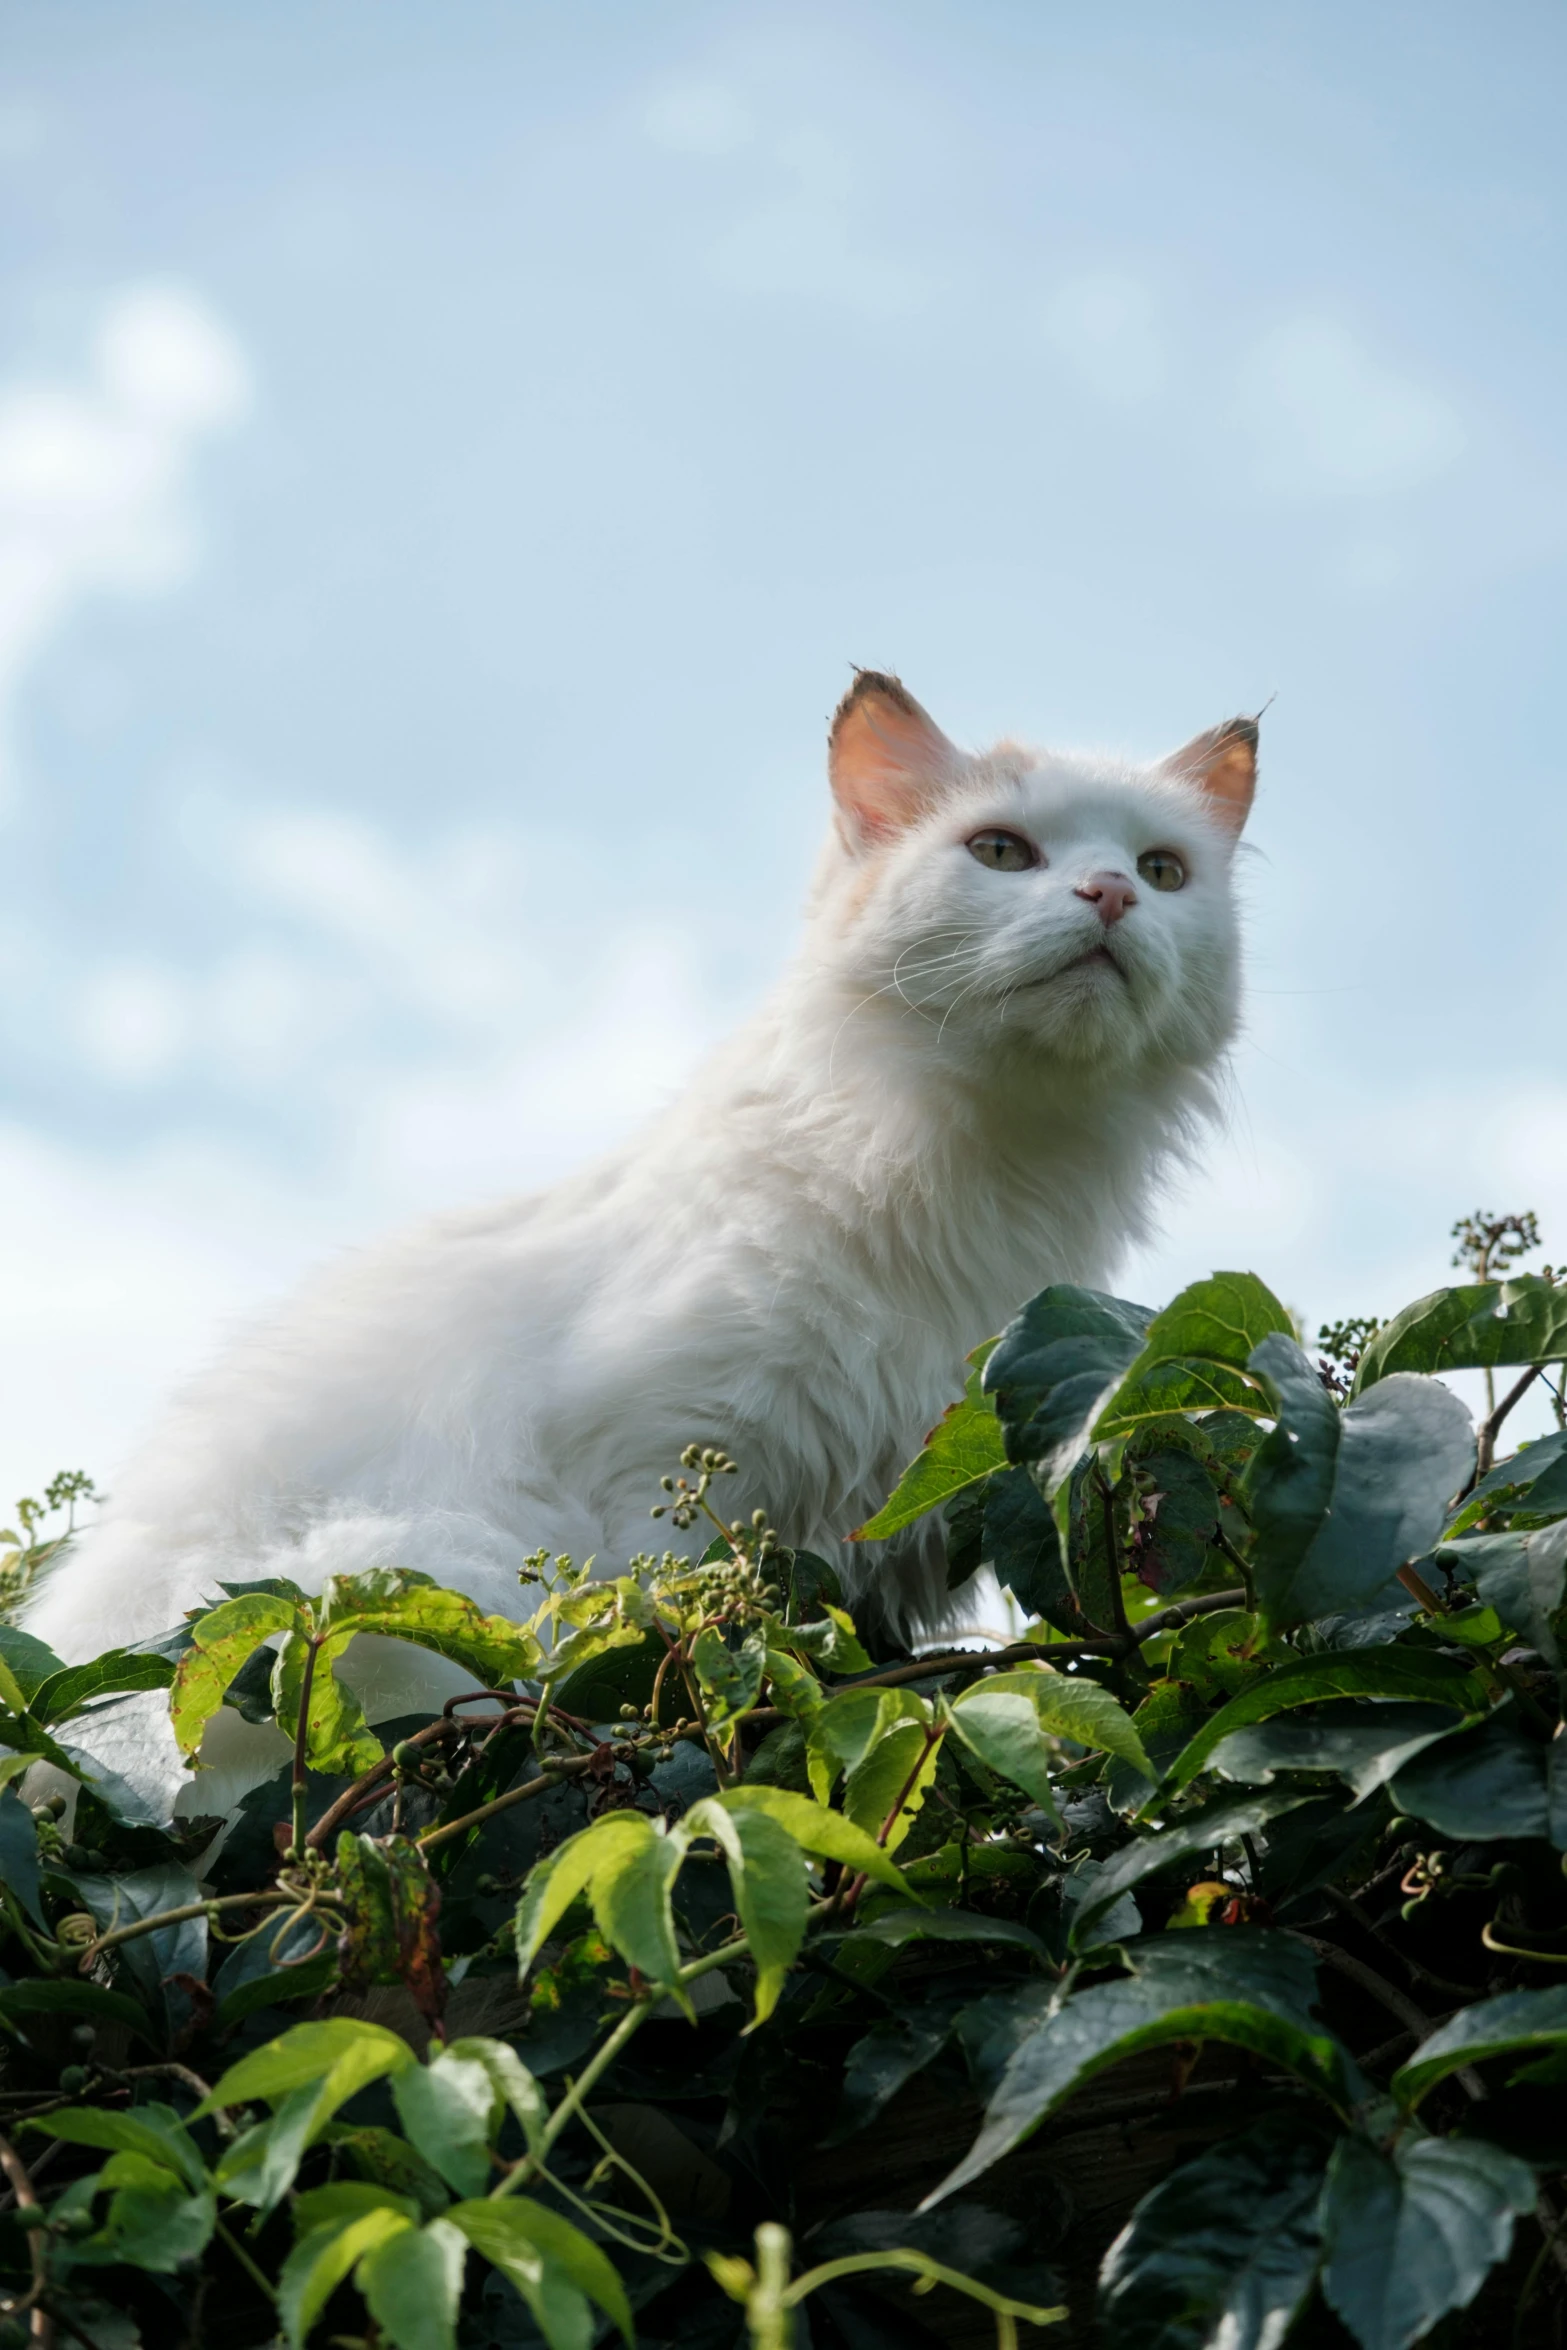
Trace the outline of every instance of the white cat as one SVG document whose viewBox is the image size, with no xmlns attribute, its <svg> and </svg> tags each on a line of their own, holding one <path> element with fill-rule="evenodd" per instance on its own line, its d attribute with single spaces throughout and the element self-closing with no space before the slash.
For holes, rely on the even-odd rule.
<svg viewBox="0 0 1567 2350">
<path fill-rule="evenodd" d="M 837 1557 L 910 1627 L 939 1617 L 943 1577 L 929 1545 L 877 1562 L 837 1546 L 873 1510 L 963 1379 L 963 1354 L 1050 1280 L 1102 1286 L 1145 1223 L 1158 1178 L 1213 1106 L 1212 1074 L 1236 1022 L 1239 961 L 1231 857 L 1254 792 L 1257 725 L 1237 718 L 1152 768 L 1002 745 L 977 757 L 960 754 L 894 677 L 861 672 L 832 720 L 829 763 L 836 817 L 813 890 L 802 953 L 773 996 L 649 1132 L 555 1190 L 435 1222 L 336 1266 L 203 1377 L 115 1485 L 113 1503 L 44 1590 L 30 1626 L 70 1661 L 162 1632 L 226 1581 L 284 1574 L 313 1589 L 331 1572 L 400 1563 L 465 1588 L 489 1610 L 522 1614 L 518 1562 L 538 1546 L 613 1566 L 664 1536 L 648 1519 L 659 1481 L 691 1440 L 720 1443 L 742 1464 L 733 1503 L 765 1502 L 785 1538 Z M 374 1720 L 444 1696 L 462 1677 L 397 1642 L 363 1643 L 348 1662 Z M 270 1739 L 225 1713 L 206 1750 L 243 1769 L 246 1741 L 274 1768 Z M 130 1720 L 103 1753 L 124 1768 Z"/>
</svg>

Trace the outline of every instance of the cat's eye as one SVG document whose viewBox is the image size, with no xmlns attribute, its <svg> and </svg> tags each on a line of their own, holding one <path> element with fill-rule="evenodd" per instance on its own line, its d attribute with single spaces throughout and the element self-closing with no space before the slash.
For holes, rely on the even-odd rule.
<svg viewBox="0 0 1567 2350">
<path fill-rule="evenodd" d="M 1144 853 L 1137 859 L 1138 874 L 1157 890 L 1169 892 L 1181 889 L 1187 877 L 1184 865 L 1178 856 L 1166 849 L 1155 849 Z"/>
<path fill-rule="evenodd" d="M 1038 851 L 1023 835 L 1000 828 L 987 828 L 973 834 L 966 843 L 969 852 L 978 862 L 992 870 L 1014 872 L 1031 868 L 1042 862 Z"/>
</svg>

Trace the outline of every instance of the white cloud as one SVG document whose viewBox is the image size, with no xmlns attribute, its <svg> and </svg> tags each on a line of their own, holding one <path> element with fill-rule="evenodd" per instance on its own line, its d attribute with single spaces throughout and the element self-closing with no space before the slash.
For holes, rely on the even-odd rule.
<svg viewBox="0 0 1567 2350">
<path fill-rule="evenodd" d="M 26 670 L 77 599 L 94 591 L 138 595 L 161 592 L 187 577 L 197 561 L 197 538 L 185 491 L 193 444 L 200 435 L 238 420 L 250 395 L 245 356 L 225 326 L 193 295 L 175 286 L 125 288 L 106 303 L 94 339 L 94 369 L 82 387 L 16 381 L 0 392 L 0 785 L 4 784 L 15 697 Z"/>
<path fill-rule="evenodd" d="M 1158 397 L 1165 381 L 1165 350 L 1151 293 L 1138 279 L 1103 270 L 1070 277 L 1059 286 L 1045 307 L 1044 328 L 1048 343 L 1090 389 L 1112 405 L 1133 407 Z"/>
<path fill-rule="evenodd" d="M 748 108 L 727 88 L 714 80 L 670 83 L 655 93 L 648 103 L 643 118 L 644 131 L 652 143 L 666 150 L 706 158 L 721 158 L 747 145 L 754 136 L 754 124 Z"/>
<path fill-rule="evenodd" d="M 90 976 L 81 991 L 77 1008 L 77 1032 L 83 1056 L 94 1071 L 117 1085 L 140 1086 L 167 1079 L 182 1057 L 190 1036 L 192 1013 L 188 987 L 178 972 L 144 961 L 110 963 Z"/>
<path fill-rule="evenodd" d="M 1239 369 L 1235 417 L 1254 443 L 1257 472 L 1265 487 L 1286 495 L 1385 493 L 1411 486 L 1451 466 L 1463 450 L 1466 437 L 1461 418 L 1440 393 L 1381 360 L 1340 323 L 1325 317 L 1301 316 L 1277 325 L 1258 342 Z"/>
</svg>

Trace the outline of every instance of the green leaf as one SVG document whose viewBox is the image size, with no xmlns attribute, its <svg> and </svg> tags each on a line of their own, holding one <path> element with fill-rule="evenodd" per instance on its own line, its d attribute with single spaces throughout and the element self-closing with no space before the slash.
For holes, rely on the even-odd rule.
<svg viewBox="0 0 1567 2350">
<path fill-rule="evenodd" d="M 1379 1331 L 1361 1355 L 1353 1390 L 1358 1394 L 1395 1372 L 1442 1374 L 1466 1368 L 1542 1365 L 1567 1357 L 1567 1285 L 1556 1287 L 1534 1274 L 1507 1281 L 1459 1285 L 1434 1292 L 1403 1310 Z"/>
<path fill-rule="evenodd" d="M 759 1631 L 750 1631 L 735 1650 L 731 1650 L 716 1626 L 703 1628 L 692 1645 L 692 1661 L 703 1696 L 709 1699 L 709 1726 L 716 1730 L 725 1729 L 754 1706 L 759 1696 L 766 1655 L 764 1635 Z"/>
<path fill-rule="evenodd" d="M 90 1663 L 59 1669 L 36 1688 L 29 1703 L 29 1711 L 46 1725 L 54 1725 L 70 1717 L 95 1697 L 169 1687 L 174 1682 L 176 1669 L 172 1660 L 163 1656 L 119 1648 L 108 1651 Z"/>
<path fill-rule="evenodd" d="M 629 2347 L 633 2341 L 632 2312 L 620 2276 L 601 2249 L 570 2223 L 528 2197 L 460 2203 L 446 2215 L 484 2257 L 516 2286 L 554 2350 L 586 2350 L 580 2338 L 563 2325 L 558 2293 L 561 2285 L 595 2303 L 618 2329 Z"/>
<path fill-rule="evenodd" d="M 404 2213 L 389 2203 L 352 2221 L 331 2223 L 311 2231 L 293 2249 L 279 2274 L 278 2309 L 288 2350 L 304 2350 L 305 2340 L 333 2293 L 363 2258 L 394 2236 L 409 2230 L 410 2223 Z"/>
<path fill-rule="evenodd" d="M 1113 1757 L 1100 1781 L 1110 1808 L 1120 1816 L 1142 1812 L 1164 1775 L 1206 1720 L 1208 1708 L 1198 1690 L 1187 1680 L 1167 1677 L 1155 1681 L 1132 1716 L 1132 1724 L 1146 1752 L 1146 1766 L 1141 1769 L 1122 1757 Z"/>
<path fill-rule="evenodd" d="M 1132 1975 L 1059 1999 L 1010 2056 L 992 2093 L 976 2143 L 919 2208 L 927 2209 L 971 2182 L 1033 2133 L 1044 2119 L 1083 2083 L 1129 2055 L 1178 2040 L 1221 2040 L 1246 2048 L 1299 2075 L 1322 2094 L 1335 2100 L 1346 2095 L 1346 2059 L 1338 2044 L 1309 2018 L 1316 1983 L 1309 1951 L 1284 1935 L 1239 1928 L 1200 1929 L 1131 1945 Z"/>
<path fill-rule="evenodd" d="M 438 2050 L 426 2065 L 406 2066 L 393 2077 L 392 2092 L 403 2129 L 416 2149 L 460 2196 L 473 2196 L 483 2191 L 490 2178 L 489 2151 L 497 2101 L 489 2068 L 479 2061 Z"/>
<path fill-rule="evenodd" d="M 561 1694 L 570 1678 L 586 1667 L 619 1650 L 642 1648 L 649 1638 L 646 1630 L 638 1624 L 625 1622 L 616 1617 L 602 1622 L 587 1625 L 556 1647 L 540 1670 L 540 1676 L 552 1690 Z"/>
<path fill-rule="evenodd" d="M 1328 2152 L 1324 2138 L 1292 2112 L 1267 2115 L 1243 2133 L 1189 2159 L 1139 2203 L 1129 2224 L 1108 2250 L 1100 2274 L 1098 2314 L 1110 2350 L 1277 2350 L 1311 2290 L 1320 2251 L 1318 2209 Z"/>
<path fill-rule="evenodd" d="M 1440 1834 L 1476 1841 L 1549 1836 L 1551 1827 L 1547 1790 L 1547 1748 L 1525 1736 L 1509 1702 L 1476 1728 L 1464 1729 L 1425 1750 L 1391 1779 L 1389 1793 L 1396 1809 L 1435 1827 Z"/>
<path fill-rule="evenodd" d="M 1272 1333 L 1294 1339 L 1294 1326 L 1288 1312 L 1254 1274 L 1221 1272 L 1191 1285 L 1148 1324 L 1144 1344 L 1116 1391 L 1107 1399 L 1093 1432 L 1098 1441 L 1132 1433 L 1145 1423 L 1171 1413 L 1224 1409 L 1256 1413 L 1262 1403 L 1247 1374 L 1255 1348 Z"/>
<path fill-rule="evenodd" d="M 354 2280 L 385 2338 L 399 2350 L 455 2350 L 457 2317 L 468 2247 L 466 2236 L 441 2217 L 420 2230 L 408 2229 L 387 2235 L 360 2258 Z"/>
<path fill-rule="evenodd" d="M 0 1791 L 0 1877 L 38 1927 L 45 1925 L 40 1896 L 39 1861 L 36 1826 L 31 1812 L 11 1786 Z"/>
<path fill-rule="evenodd" d="M 950 2006 L 936 2001 L 929 2009 L 881 2017 L 849 2050 L 844 2062 L 841 2094 L 831 2130 L 821 2143 L 830 2147 L 844 2143 L 870 2125 L 902 2087 L 935 2060 L 952 2035 L 956 2018 Z"/>
<path fill-rule="evenodd" d="M 690 1807 L 683 1823 L 690 1834 L 712 1836 L 724 1853 L 736 1909 L 757 1971 L 754 2023 L 760 2024 L 772 2012 L 807 1928 L 808 1886 L 804 1858 L 797 1843 L 779 1823 L 762 1811 L 729 1808 L 710 1798 Z"/>
<path fill-rule="evenodd" d="M 1091 1427 L 1142 1349 L 1152 1318 L 1148 1310 L 1093 1290 L 1057 1283 L 1040 1292 L 1005 1330 L 984 1367 L 983 1389 L 992 1399 L 1005 1434 L 1007 1460 L 1033 1466 L 1047 1494 L 1059 1488 L 1085 1447 Z"/>
<path fill-rule="evenodd" d="M 1461 2009 L 1421 2044 L 1417 2053 L 1393 2076 L 1392 2093 L 1411 2110 L 1438 2081 L 1467 2065 L 1508 2054 L 1545 2055 L 1567 2044 L 1567 1985 L 1555 1985 L 1547 1989 L 1506 1992 Z"/>
<path fill-rule="evenodd" d="M 70 2143 L 112 2151 L 122 2150 L 139 2154 L 192 2190 L 201 2190 L 209 2183 L 206 2167 L 199 2150 L 173 2108 L 150 2102 L 127 2112 L 115 2113 L 92 2108 L 64 2108 L 27 2125 Z"/>
<path fill-rule="evenodd" d="M 988 1566 L 1031 1621 L 1044 1620 L 1067 1632 L 1081 1631 L 1085 1619 L 1065 1569 L 1059 1528 L 1029 1469 L 1007 1467 L 996 1472 L 984 1485 L 979 1564 Z"/>
<path fill-rule="evenodd" d="M 878 1727 L 865 1752 L 846 1777 L 843 1800 L 845 1817 L 890 1853 L 907 1838 L 938 1768 L 939 1727 L 921 1702 L 900 1691 L 884 1693 L 884 1704 L 901 1699 L 903 1707 Z"/>
<path fill-rule="evenodd" d="M 1450 2310 L 1468 2306 L 1492 2266 L 1508 2255 L 1515 2216 L 1533 2209 L 1537 2192 L 1531 2168 L 1498 2147 L 1476 2140 L 1403 2137 L 1389 2156 L 1363 2137 L 1342 2138 L 1330 2163 L 1322 2210 L 1325 2245 L 1323 2294 L 1365 2350 L 1409 2350 Z"/>
<path fill-rule="evenodd" d="M 1127 1454 L 1127 1471 L 1135 1473 L 1134 1484 L 1139 1497 L 1132 1565 L 1141 1583 L 1164 1598 L 1191 1589 L 1202 1578 L 1218 1529 L 1220 1500 L 1205 1466 L 1188 1451 L 1168 1444 Z"/>
<path fill-rule="evenodd" d="M 652 1984 L 666 1985 L 685 2004 L 685 1997 L 674 1985 L 681 1963 L 672 1914 L 671 1891 L 686 1850 L 683 1836 L 662 1834 L 643 1813 L 629 1812 L 620 1815 L 634 1825 L 595 1871 L 590 1893 L 595 1920 L 606 1940 Z"/>
<path fill-rule="evenodd" d="M 901 1693 L 874 1688 L 856 1688 L 840 1692 L 811 1713 L 806 1734 L 808 1772 L 817 1801 L 825 1805 L 839 1776 L 854 1769 L 866 1754 L 878 1733 L 901 1719 L 921 1719 L 917 1702 L 910 1700 L 906 1709 Z"/>
<path fill-rule="evenodd" d="M 336 1675 L 335 1664 L 355 1637 L 352 1628 L 320 1643 L 310 1681 L 306 1757 L 311 1770 L 355 1777 L 382 1759 L 383 1747 L 369 1727 L 357 1695 Z M 273 1672 L 272 1692 L 278 1728 L 291 1742 L 297 1734 L 310 1643 L 302 1634 L 291 1634 L 285 1643 Z"/>
<path fill-rule="evenodd" d="M 1400 1699 L 1443 1705 L 1458 1713 L 1483 1712 L 1488 1702 L 1483 1687 L 1467 1666 L 1436 1651 L 1388 1645 L 1354 1650 L 1323 1652 L 1281 1665 L 1228 1701 L 1187 1746 L 1167 1779 L 1168 1790 L 1179 1790 L 1205 1768 L 1216 1748 L 1233 1730 L 1289 1709 L 1337 1696 Z"/>
<path fill-rule="evenodd" d="M 1384 1590 L 1402 1564 L 1427 1553 L 1438 1537 L 1453 1494 L 1472 1471 L 1475 1438 L 1467 1407 L 1439 1382 L 1405 1375 L 1392 1376 L 1342 1410 L 1333 1404 L 1305 1353 L 1292 1341 L 1276 1335 L 1261 1342 L 1250 1365 L 1276 1411 L 1276 1426 L 1255 1453 L 1244 1492 L 1257 1532 L 1253 1568 L 1260 1607 L 1271 1628 L 1284 1629 L 1311 1617 L 1360 1609 Z"/>
<path fill-rule="evenodd" d="M 1132 1716 L 1103 1686 L 1086 1675 L 1067 1674 L 1042 1664 L 989 1675 L 955 1702 L 959 1708 L 986 1694 L 1022 1694 L 1034 1708 L 1042 1730 L 1122 1759 L 1147 1777 L 1153 1773 Z"/>
<path fill-rule="evenodd" d="M 871 1670 L 872 1660 L 858 1639 L 853 1620 L 843 1608 L 828 1603 L 822 1620 L 788 1627 L 772 1616 L 763 1619 L 774 1645 L 794 1650 L 838 1675 Z"/>
<path fill-rule="evenodd" d="M 874 1917 L 854 1929 L 857 1940 L 868 1940 L 900 1947 L 910 1940 L 927 1939 L 1013 1946 L 1048 1960 L 1050 1953 L 1042 1938 L 1016 1920 L 979 1915 L 947 1907 L 909 1910 L 880 1909 Z"/>
<path fill-rule="evenodd" d="M 417 2225 L 422 2214 L 415 2198 L 391 2193 L 383 2186 L 364 2180 L 335 2180 L 325 2185 L 298 2193 L 292 2198 L 291 2217 L 296 2241 L 326 2224 L 350 2221 L 370 2212 L 389 2208 L 399 2211 Z"/>
<path fill-rule="evenodd" d="M 25 1703 L 41 1685 L 53 1675 L 65 1669 L 63 1662 L 47 1644 L 28 1632 L 9 1624 L 0 1626 L 0 1660 L 19 1689 Z M 15 1700 L 6 1697 L 5 1702 L 15 1705 Z"/>
<path fill-rule="evenodd" d="M 1360 1800 L 1391 1779 L 1404 1764 L 1441 1739 L 1452 1736 L 1464 1718 L 1441 1706 L 1344 1700 L 1232 1731 L 1210 1754 L 1209 1767 L 1227 1779 L 1254 1785 L 1271 1783 L 1280 1772 L 1301 1771 L 1332 1773 L 1344 1780 Z"/>
<path fill-rule="evenodd" d="M 640 1816 L 617 1810 L 567 1839 L 531 1870 L 520 1899 L 515 1919 L 515 1941 L 519 1978 L 524 1977 L 546 1940 L 574 1901 L 589 1888 L 599 1867 L 607 1865 L 624 1846 L 639 1849 L 648 1823 Z"/>
<path fill-rule="evenodd" d="M 505 1686 L 537 1672 L 544 1655 L 534 1635 L 500 1615 L 485 1615 L 466 1594 L 439 1586 L 432 1577 L 410 1569 L 373 1569 L 327 1580 L 320 1619 L 335 1637 L 344 1633 L 373 1634 L 406 1640 L 449 1659 L 471 1673 L 482 1686 Z"/>
<path fill-rule="evenodd" d="M 1561 1622 L 1567 1571 L 1567 1518 L 1533 1532 L 1509 1531 L 1445 1541 L 1435 1550 L 1438 1560 L 1474 1586 L 1481 1602 L 1493 1609 L 1505 1625 L 1531 1642 L 1554 1671 L 1562 1668 Z"/>
<path fill-rule="evenodd" d="M 854 1541 L 885 1540 L 1006 1462 L 1007 1454 L 994 1406 L 983 1390 L 981 1370 L 975 1369 L 968 1379 L 964 1398 L 950 1406 L 881 1509 L 849 1538 Z"/>
<path fill-rule="evenodd" d="M 460 2037 L 448 2043 L 446 2056 L 476 2062 L 487 2072 L 496 2104 L 493 2125 L 497 2127 L 505 2109 L 509 2107 L 523 2128 L 530 2149 L 536 2148 L 548 2116 L 548 2106 L 537 2081 L 510 2044 L 493 2038 L 475 2035 Z"/>
<path fill-rule="evenodd" d="M 266 2007 L 318 1996 L 333 1986 L 338 1972 L 335 1951 L 327 1950 L 314 1957 L 245 1977 L 219 1999 L 215 2019 L 219 2031 L 228 2032 L 250 2015 Z"/>
<path fill-rule="evenodd" d="M 110 2262 L 124 2261 L 148 2273 L 169 2274 L 198 2259 L 212 2238 L 217 2222 L 217 2198 L 207 2189 L 188 2194 L 163 2171 L 160 2182 L 127 2179 L 114 2194 L 102 2227 L 86 2244 L 74 2247 L 77 2259 L 88 2253 Z M 139 2163 L 140 2157 L 123 2154 L 114 2156 L 101 2175 L 103 2184 L 114 2184 L 115 2166 Z"/>
<path fill-rule="evenodd" d="M 227 1601 L 203 1617 L 192 1628 L 191 1643 L 179 1661 L 172 1685 L 170 1719 L 178 1747 L 188 1761 L 197 1754 L 208 1720 L 219 1708 L 229 1685 L 256 1647 L 276 1633 L 295 1629 L 303 1622 L 296 1606 L 284 1597 L 258 1593 Z"/>
<path fill-rule="evenodd" d="M 1495 1465 L 1471 1490 L 1454 1512 L 1445 1531 L 1448 1539 L 1460 1535 L 1479 1518 L 1519 1510 L 1545 1518 L 1567 1509 L 1567 1431 L 1558 1431 L 1522 1446 L 1519 1451 Z"/>
<path fill-rule="evenodd" d="M 88 2022 L 126 2026 L 150 2046 L 158 2044 L 147 2016 L 135 2000 L 122 1993 L 81 1979 L 32 1977 L 0 1986 L 0 2016 L 13 2023 L 30 2015 L 68 2015 Z"/>
<path fill-rule="evenodd" d="M 717 1799 L 728 1811 L 761 1811 L 780 1825 L 806 1852 L 837 1861 L 895 1889 L 912 1902 L 917 1897 L 883 1848 L 844 1816 L 802 1795 L 766 1785 L 744 1785 L 729 1789 Z"/>
<path fill-rule="evenodd" d="M 1071 1939 L 1074 1949 L 1091 1948 L 1114 1906 L 1144 1878 L 1195 1854 L 1208 1854 L 1226 1842 L 1257 1832 L 1270 1821 L 1313 1799 L 1309 1791 L 1270 1789 L 1263 1792 L 1224 1796 L 1195 1812 L 1186 1813 L 1170 1828 L 1125 1845 L 1096 1867 L 1088 1886 L 1074 1907 Z"/>
<path fill-rule="evenodd" d="M 196 2110 L 197 2116 L 260 2099 L 277 2106 L 294 2090 L 333 2078 L 353 2081 L 354 2089 L 344 2089 L 337 2102 L 386 2073 L 400 2070 L 416 2061 L 407 2041 L 383 2027 L 345 2016 L 299 2024 L 231 2065 Z"/>
<path fill-rule="evenodd" d="M 990 1769 L 1031 1796 L 1056 1826 L 1061 1824 L 1050 1772 L 1053 1764 L 1059 1767 L 1059 1750 L 1054 1741 L 1045 1735 L 1032 1697 L 1016 1691 L 985 1691 L 983 1684 L 978 1690 L 967 1692 L 960 1706 L 943 1705 L 943 1717 L 960 1740 Z"/>
</svg>

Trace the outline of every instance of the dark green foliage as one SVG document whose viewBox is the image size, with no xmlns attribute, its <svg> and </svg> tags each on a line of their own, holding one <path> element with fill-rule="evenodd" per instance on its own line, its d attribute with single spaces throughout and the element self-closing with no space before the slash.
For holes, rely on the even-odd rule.
<svg viewBox="0 0 1567 2350">
<path fill-rule="evenodd" d="M 1480 1277 L 1375 1326 L 1336 1325 L 1315 1368 L 1260 1280 L 1218 1274 L 1157 1314 L 1083 1289 L 1050 1288 L 973 1361 L 970 1383 L 866 1534 L 885 1541 L 941 1509 L 954 1583 L 991 1568 L 1029 1623 L 998 1667 L 979 1650 L 871 1663 L 831 1566 L 720 1517 L 707 1495 L 731 1464 L 693 1447 L 662 1508 L 706 1550 L 635 1561 L 614 1581 L 538 1557 L 528 1619 L 489 1617 L 417 1575 L 341 1578 L 317 1601 L 281 1581 L 245 1588 L 164 1639 L 68 1669 L 23 1633 L 0 1631 L 0 2089 L 24 2163 L 53 2141 L 40 2221 L 0 2218 L 0 2296 L 107 2350 L 188 2338 L 220 2308 L 225 2350 L 371 2340 L 389 2350 L 583 2350 L 617 2337 L 685 2349 L 817 2350 L 929 2350 L 962 2292 L 1009 2328 L 1072 2316 L 1104 2350 L 1272 2350 L 1288 2339 L 1483 2350 L 1502 2308 L 1522 2350 L 1554 2341 L 1559 2279 L 1539 2232 L 1563 2198 L 1567 2064 L 1567 1772 L 1557 1731 L 1567 1630 L 1567 1432 L 1476 1471 L 1473 1425 L 1435 1371 L 1557 1363 L 1567 1319 L 1550 1280 L 1491 1278 L 1528 1239 L 1520 1219 L 1479 1219 L 1464 1242 Z M 203 1823 L 149 1818 L 69 1743 L 81 1712 L 164 1687 L 187 1749 L 222 1704 L 285 1727 L 295 1760 L 246 1798 L 217 1859 Z M 333 1661 L 360 1631 L 408 1639 L 464 1663 L 490 1692 L 444 1716 L 368 1725 Z M 1077 2148 L 1111 2114 L 1130 2165 L 1143 2129 L 1163 2133 L 1156 2175 L 1072 2218 Z M 39 1757 L 81 1781 L 74 1799 L 27 1800 L 18 1783 Z"/>
</svg>

